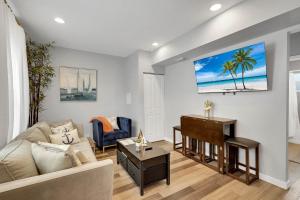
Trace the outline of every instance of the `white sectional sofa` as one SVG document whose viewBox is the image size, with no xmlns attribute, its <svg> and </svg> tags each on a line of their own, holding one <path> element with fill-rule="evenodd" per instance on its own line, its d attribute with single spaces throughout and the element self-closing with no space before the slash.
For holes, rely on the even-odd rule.
<svg viewBox="0 0 300 200">
<path fill-rule="evenodd" d="M 6 146 L 0 150 L 0 200 L 64 200 L 68 199 L 77 200 L 111 200 L 113 189 L 113 164 L 112 160 L 97 161 L 89 143 L 88 139 L 84 137 L 83 130 L 80 125 L 73 123 L 78 130 L 81 142 L 73 145 L 73 148 L 81 151 L 89 161 L 89 162 L 80 166 L 67 169 L 46 174 L 39 175 L 31 154 L 31 143 L 40 141 L 43 142 L 49 142 L 48 134 L 51 134 L 50 125 L 45 122 L 41 122 L 20 135 Z M 59 125 L 57 123 L 53 125 Z"/>
</svg>

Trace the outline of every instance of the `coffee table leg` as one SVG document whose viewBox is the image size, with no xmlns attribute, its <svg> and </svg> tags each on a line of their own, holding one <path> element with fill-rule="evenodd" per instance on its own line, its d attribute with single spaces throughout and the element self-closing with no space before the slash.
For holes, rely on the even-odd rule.
<svg viewBox="0 0 300 200">
<path fill-rule="evenodd" d="M 144 163 L 140 162 L 140 195 L 143 196 L 144 192 L 144 177 L 143 164 Z"/>
<path fill-rule="evenodd" d="M 167 185 L 170 185 L 170 154 L 168 154 L 167 157 Z"/>
</svg>

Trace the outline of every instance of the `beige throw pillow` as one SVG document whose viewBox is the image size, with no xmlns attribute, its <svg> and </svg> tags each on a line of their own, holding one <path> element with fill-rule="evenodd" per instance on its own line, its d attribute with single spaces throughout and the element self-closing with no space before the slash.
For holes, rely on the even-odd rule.
<svg viewBox="0 0 300 200">
<path fill-rule="evenodd" d="M 55 134 L 60 134 L 68 132 L 74 129 L 73 127 L 73 123 L 71 122 L 69 122 L 60 126 L 54 127 L 51 128 L 52 133 Z"/>
<path fill-rule="evenodd" d="M 34 161 L 31 152 L 31 144 L 29 141 L 20 139 L 12 142 L 5 146 L 0 152 L 0 183 L 2 183 L 19 179 L 26 178 L 38 175 L 38 172 Z"/>
<path fill-rule="evenodd" d="M 51 143 L 56 144 L 75 144 L 80 142 L 80 139 L 78 135 L 77 129 L 75 129 L 73 130 L 68 132 L 55 134 L 50 135 L 50 137 Z"/>
<path fill-rule="evenodd" d="M 43 132 L 46 137 L 48 141 L 49 143 L 50 141 L 49 135 L 52 134 L 51 128 L 50 127 L 48 123 L 46 122 L 39 122 L 35 124 L 31 127 L 35 127 L 38 128 Z"/>
<path fill-rule="evenodd" d="M 56 148 L 64 151 L 69 155 L 72 157 L 73 166 L 78 166 L 82 165 L 81 161 L 77 155 L 77 153 L 73 148 L 71 145 L 61 145 L 48 143 L 40 142 L 38 144 L 44 147 L 49 148 Z"/>
<path fill-rule="evenodd" d="M 79 150 L 74 150 L 74 152 L 76 156 L 80 161 L 82 164 L 88 163 L 89 161 L 87 157 L 83 154 L 84 153 Z"/>
<path fill-rule="evenodd" d="M 32 146 L 32 154 L 36 165 L 38 169 L 40 174 L 44 174 L 58 171 L 71 168 L 73 167 L 73 163 L 72 156 L 66 151 L 61 148 L 48 147 L 38 144 L 32 143 L 31 148 Z"/>
<path fill-rule="evenodd" d="M 14 139 L 14 141 L 16 140 L 25 139 L 31 142 L 32 142 L 36 143 L 40 141 L 41 142 L 48 142 L 48 138 L 47 137 L 42 131 L 40 128 L 33 126 L 35 127 L 32 127 L 28 129 L 19 135 Z"/>
<path fill-rule="evenodd" d="M 111 117 L 107 118 L 111 125 L 112 125 L 113 129 L 119 129 L 118 123 L 117 122 L 117 118 L 115 117 Z"/>
<path fill-rule="evenodd" d="M 84 137 L 84 133 L 82 132 L 84 132 L 82 124 L 78 124 L 73 122 L 71 119 L 66 119 L 68 120 L 64 120 L 59 122 L 55 122 L 50 124 L 50 127 L 54 128 L 65 124 L 69 122 L 71 122 L 73 124 L 73 128 L 78 130 L 78 133 L 79 137 Z M 52 132 L 51 133 L 52 135 Z"/>
</svg>

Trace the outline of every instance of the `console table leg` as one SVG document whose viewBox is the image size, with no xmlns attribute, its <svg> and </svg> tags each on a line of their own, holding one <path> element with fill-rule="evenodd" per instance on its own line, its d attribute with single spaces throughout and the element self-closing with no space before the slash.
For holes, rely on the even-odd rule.
<svg viewBox="0 0 300 200">
<path fill-rule="evenodd" d="M 174 127 L 173 130 L 173 150 L 176 150 L 176 133 Z"/>
<path fill-rule="evenodd" d="M 167 185 L 170 185 L 170 154 L 168 154 L 167 157 Z"/>
<path fill-rule="evenodd" d="M 219 151 L 218 152 L 218 156 L 219 170 L 220 173 L 224 173 L 224 145 L 219 145 L 221 146 L 218 146 Z"/>
</svg>

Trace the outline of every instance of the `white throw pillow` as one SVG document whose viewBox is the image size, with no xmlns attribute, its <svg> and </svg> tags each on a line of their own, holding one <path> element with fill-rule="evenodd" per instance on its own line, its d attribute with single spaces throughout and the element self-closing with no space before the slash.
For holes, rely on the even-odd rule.
<svg viewBox="0 0 300 200">
<path fill-rule="evenodd" d="M 111 117 L 107 118 L 111 125 L 112 125 L 113 129 L 119 129 L 118 123 L 117 122 L 117 118 L 115 117 Z"/>
<path fill-rule="evenodd" d="M 49 143 L 42 142 L 38 142 L 38 144 L 44 147 L 49 148 L 54 148 L 59 149 L 65 152 L 72 157 L 73 165 L 74 166 L 78 166 L 82 165 L 82 163 L 78 156 L 77 157 L 78 150 L 74 150 L 72 146 L 70 145 L 61 145 Z"/>
<path fill-rule="evenodd" d="M 67 144 L 65 145 L 71 144 L 75 144 L 80 142 L 80 138 L 79 138 L 77 129 L 75 129 L 68 132 L 63 133 L 53 134 L 49 136 L 50 138 L 51 143 L 56 144 L 62 145 L 63 144 Z"/>
<path fill-rule="evenodd" d="M 80 161 L 82 164 L 88 163 L 89 161 L 87 157 L 79 150 L 74 150 L 76 156 Z"/>
<path fill-rule="evenodd" d="M 61 149 L 57 148 L 50 147 L 46 147 L 38 144 L 32 143 L 31 145 L 33 158 L 38 169 L 40 174 L 44 174 L 58 171 L 71 168 L 73 167 L 72 157 L 66 152 Z"/>
<path fill-rule="evenodd" d="M 71 122 L 69 122 L 60 126 L 55 127 L 51 127 L 51 130 L 53 134 L 60 134 L 64 133 L 69 132 L 74 129 L 73 127 L 73 123 Z"/>
</svg>

